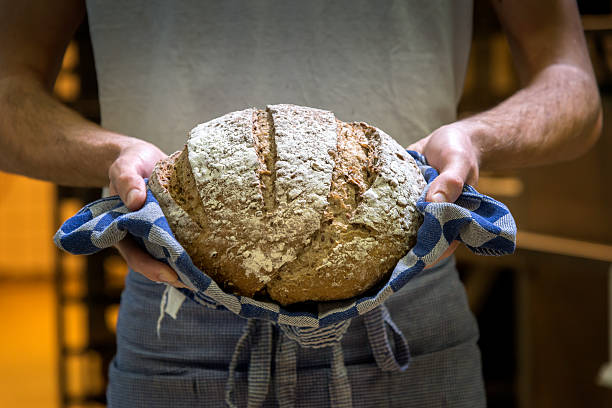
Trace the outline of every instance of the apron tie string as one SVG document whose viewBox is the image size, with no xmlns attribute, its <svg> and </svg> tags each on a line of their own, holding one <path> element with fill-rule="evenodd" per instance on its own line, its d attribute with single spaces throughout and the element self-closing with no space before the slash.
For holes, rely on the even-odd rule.
<svg viewBox="0 0 612 408">
<path fill-rule="evenodd" d="M 266 399 L 269 389 L 271 374 L 273 323 L 255 319 L 248 319 L 242 335 L 237 343 L 230 363 L 225 398 L 228 407 L 237 408 L 235 400 L 235 378 L 238 361 L 244 351 L 249 350 L 248 387 L 247 408 L 260 408 Z M 375 360 L 380 370 L 396 372 L 406 371 L 410 362 L 410 352 L 404 336 L 392 320 L 385 306 L 382 305 L 363 315 L 369 343 Z M 281 329 L 275 351 L 276 358 L 275 367 L 275 385 L 277 396 L 277 402 L 280 408 L 294 408 L 296 400 L 297 374 L 297 354 L 300 343 L 294 333 Z M 322 347 L 331 351 L 331 365 L 329 376 L 328 392 L 331 406 L 343 408 L 352 408 L 352 397 L 350 383 L 340 340 Z M 395 348 L 392 348 L 389 332 L 391 333 Z M 343 331 L 348 327 L 344 326 Z"/>
<path fill-rule="evenodd" d="M 250 352 L 248 372 L 248 387 L 247 408 L 256 408 L 261 406 L 265 400 L 268 392 L 271 373 L 272 341 L 272 323 L 265 321 L 254 319 L 248 319 L 242 335 L 237 343 L 229 366 L 228 379 L 226 384 L 225 399 L 226 405 L 232 408 L 237 408 L 234 397 L 235 391 L 235 371 L 240 357 L 250 343 Z"/>
<path fill-rule="evenodd" d="M 347 370 L 344 364 L 344 360 L 343 356 L 341 343 L 338 342 L 332 346 L 332 360 L 329 385 L 328 386 L 330 402 L 332 407 L 348 408 L 352 408 L 352 399 L 351 388 Z"/>
<path fill-rule="evenodd" d="M 403 334 L 392 320 L 385 305 L 382 304 L 369 312 L 363 315 L 368 338 L 373 355 L 379 368 L 385 371 L 398 372 L 402 372 L 406 370 L 410 363 L 410 354 L 409 347 Z M 390 340 L 388 335 L 387 326 L 391 329 L 395 347 L 395 353 L 390 343 Z"/>
<path fill-rule="evenodd" d="M 276 364 L 275 381 L 277 396 L 277 402 L 280 408 L 295 408 L 297 377 L 297 355 L 298 343 L 292 340 L 281 331 L 278 340 L 276 354 Z"/>
</svg>

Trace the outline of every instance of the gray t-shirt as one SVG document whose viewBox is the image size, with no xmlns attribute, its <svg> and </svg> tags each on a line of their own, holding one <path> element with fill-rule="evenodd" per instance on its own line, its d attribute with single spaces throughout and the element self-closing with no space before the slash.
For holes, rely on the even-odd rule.
<svg viewBox="0 0 612 408">
<path fill-rule="evenodd" d="M 343 121 L 363 121 L 381 128 L 405 146 L 419 139 L 441 125 L 455 120 L 457 103 L 461 93 L 467 62 L 471 37 L 472 0 L 371 0 L 249 1 L 245 0 L 205 1 L 88 0 L 87 6 L 98 79 L 103 127 L 152 142 L 168 153 L 182 148 L 189 130 L 197 124 L 232 111 L 280 103 L 290 103 L 331 110 Z"/>
</svg>

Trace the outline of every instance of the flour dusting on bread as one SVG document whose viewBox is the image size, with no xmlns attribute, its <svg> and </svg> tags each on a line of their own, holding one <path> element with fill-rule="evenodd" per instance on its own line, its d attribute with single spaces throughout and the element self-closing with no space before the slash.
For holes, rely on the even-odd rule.
<svg viewBox="0 0 612 408">
<path fill-rule="evenodd" d="M 269 105 L 266 110 L 250 109 L 231 113 L 195 127 L 190 133 L 186 148 L 157 165 L 152 178 L 152 188 L 175 234 L 196 265 L 227 290 L 247 296 L 267 295 L 279 303 L 287 304 L 310 300 L 320 301 L 352 297 L 368 289 L 386 276 L 395 264 L 414 244 L 416 232 L 422 220 L 414 205 L 426 184 L 414 160 L 389 136 L 380 130 L 364 123 L 346 123 L 339 120 L 329 111 L 292 105 Z"/>
</svg>

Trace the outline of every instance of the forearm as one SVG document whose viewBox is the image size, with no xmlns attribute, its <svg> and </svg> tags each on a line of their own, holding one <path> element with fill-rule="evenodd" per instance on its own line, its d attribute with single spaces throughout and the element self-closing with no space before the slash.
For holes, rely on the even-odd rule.
<svg viewBox="0 0 612 408">
<path fill-rule="evenodd" d="M 455 201 L 460 194 L 464 183 L 476 185 L 481 170 L 506 169 L 537 165 L 575 158 L 590 148 L 598 138 L 601 128 L 601 108 L 597 86 L 591 71 L 571 65 L 551 64 L 540 71 L 518 92 L 494 108 L 439 128 L 410 147 L 424 154 L 431 165 L 440 171 L 440 175 L 429 189 L 428 201 Z"/>
<path fill-rule="evenodd" d="M 570 65 L 557 64 L 549 66 L 536 75 L 529 84 L 508 99 L 492 109 L 462 120 L 459 124 L 469 129 L 472 142 L 477 152 L 480 168 L 485 170 L 511 168 L 543 164 L 575 158 L 585 152 L 597 139 L 600 133 L 602 117 L 598 90 L 592 74 Z"/>
<path fill-rule="evenodd" d="M 99 186 L 108 185 L 108 169 L 123 149 L 134 143 L 135 139 L 107 131 L 87 120 L 55 99 L 42 82 L 33 74 L 24 73 L 0 78 L 0 170 L 46 180 L 65 185 L 80 186 Z"/>
</svg>

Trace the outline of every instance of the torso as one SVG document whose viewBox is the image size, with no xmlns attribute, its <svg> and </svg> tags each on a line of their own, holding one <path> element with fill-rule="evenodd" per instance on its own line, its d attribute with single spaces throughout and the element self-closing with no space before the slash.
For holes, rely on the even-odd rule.
<svg viewBox="0 0 612 408">
<path fill-rule="evenodd" d="M 239 1 L 205 2 L 195 0 L 171 2 L 135 0 L 127 5 L 116 1 L 90 0 L 87 5 L 98 79 L 103 126 L 112 130 L 153 142 L 169 153 L 181 148 L 187 138 L 187 132 L 197 124 L 232 111 L 278 103 L 290 103 L 331 110 L 343 121 L 365 121 L 384 130 L 404 146 L 419 139 L 441 125 L 453 121 L 466 67 L 471 35 L 472 1 L 356 1 L 352 0 L 332 1 L 318 0 L 298 2 L 272 1 Z"/>
</svg>

